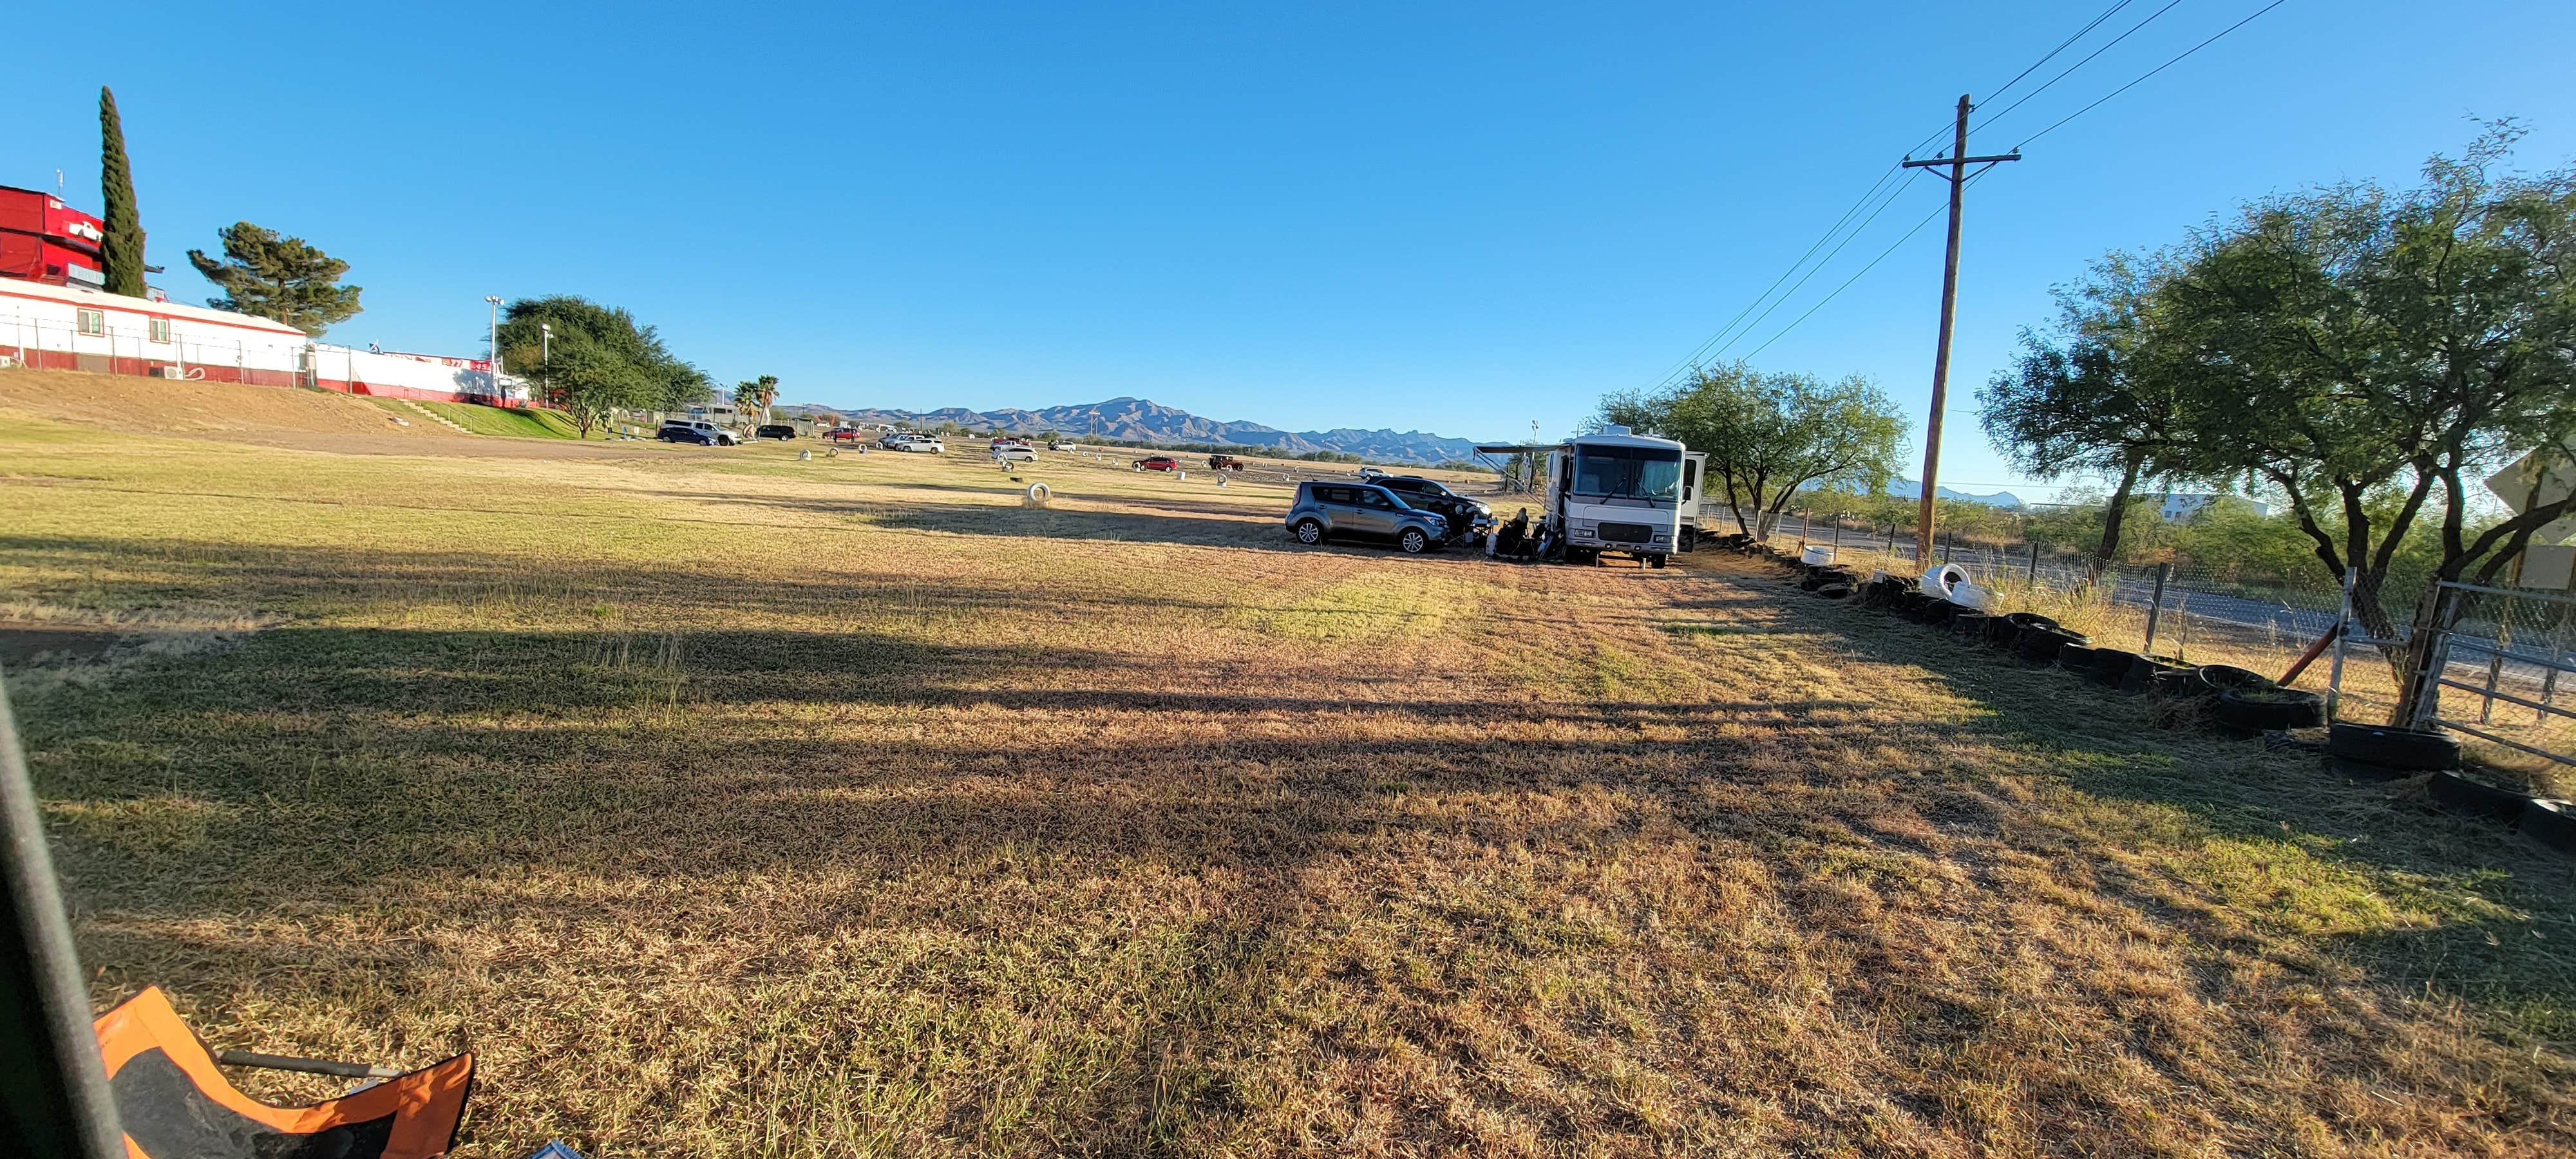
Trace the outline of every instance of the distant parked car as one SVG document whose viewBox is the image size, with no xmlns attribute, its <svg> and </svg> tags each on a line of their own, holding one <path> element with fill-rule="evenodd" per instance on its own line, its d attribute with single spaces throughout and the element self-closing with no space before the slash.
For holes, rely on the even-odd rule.
<svg viewBox="0 0 2576 1159">
<path fill-rule="evenodd" d="M 1036 452 L 1027 445 L 1020 445 L 996 443 L 990 449 L 992 459 L 1002 462 L 1036 462 Z"/>
<path fill-rule="evenodd" d="M 934 454 L 944 454 L 944 444 L 937 439 L 925 436 L 915 436 L 894 445 L 893 449 L 906 452 Z"/>
<path fill-rule="evenodd" d="M 1046 444 L 1046 449 L 1053 451 L 1062 451 L 1067 452 L 1079 450 L 1078 445 L 1070 441 L 1062 440 L 1052 440 Z"/>
<path fill-rule="evenodd" d="M 891 450 L 901 450 L 907 442 L 927 440 L 929 436 L 911 432 L 898 431 L 886 434 L 880 441 L 880 447 Z"/>
<path fill-rule="evenodd" d="M 686 442 L 710 446 L 737 446 L 740 438 L 731 430 L 704 419 L 666 419 L 661 425 L 656 438 L 669 442 Z"/>
<path fill-rule="evenodd" d="M 1418 554 L 1438 548 L 1450 539 L 1449 523 L 1440 513 L 1410 507 L 1398 493 L 1374 484 L 1314 482 L 1300 483 L 1295 501 L 1284 519 L 1288 530 L 1301 544 L 1316 545 L 1337 537 L 1391 542 L 1407 554 Z"/>
<path fill-rule="evenodd" d="M 863 432 L 855 428 L 837 428 L 825 433 L 822 437 L 828 441 L 856 443 L 863 438 Z"/>
<path fill-rule="evenodd" d="M 784 424 L 768 424 L 757 427 L 752 434 L 755 439 L 789 440 L 798 437 L 798 433 L 792 425 Z"/>
<path fill-rule="evenodd" d="M 1375 480 L 1377 484 L 1399 493 L 1410 506 L 1439 512 L 1447 519 L 1453 531 L 1461 535 L 1481 532 L 1495 522 L 1490 505 L 1456 493 L 1440 482 L 1422 476 L 1384 476 Z"/>
<path fill-rule="evenodd" d="M 1382 480 L 1388 477 L 1388 473 L 1378 468 L 1365 466 L 1358 469 L 1357 474 L 1358 478 L 1371 481 Z"/>
<path fill-rule="evenodd" d="M 1207 465 L 1210 470 L 1237 471 L 1245 470 L 1245 464 L 1238 458 L 1228 455 L 1217 454 L 1208 456 Z"/>
<path fill-rule="evenodd" d="M 1166 456 L 1154 456 L 1134 460 L 1132 466 L 1139 470 L 1164 471 L 1179 471 L 1182 467 L 1176 459 Z"/>
</svg>

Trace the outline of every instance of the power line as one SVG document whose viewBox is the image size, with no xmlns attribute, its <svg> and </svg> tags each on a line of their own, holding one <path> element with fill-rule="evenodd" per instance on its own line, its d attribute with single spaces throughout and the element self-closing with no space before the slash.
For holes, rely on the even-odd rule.
<svg viewBox="0 0 2576 1159">
<path fill-rule="evenodd" d="M 2140 30 L 2180 4 L 2183 0 L 2170 0 L 2167 4 L 2055 76 L 2038 88 L 2024 95 L 2002 110 L 1984 119 L 1976 127 L 1981 129 L 2006 116 L 2023 104 L 2045 92 L 2056 84 Z"/>
<path fill-rule="evenodd" d="M 1749 359 L 1777 341 L 1832 301 L 1869 272 L 1945 211 L 1945 205 L 1935 208 L 1867 264 L 1809 309 L 1744 356 Z M 1981 173 L 1968 179 L 1971 185 L 1985 175 Z"/>
<path fill-rule="evenodd" d="M 1728 349 L 1746 337 L 1827 265 L 1868 227 L 1899 195 L 1893 192 L 1836 243 L 1835 239 L 1862 209 L 1878 196 L 1898 167 L 1892 166 L 1880 174 L 1866 190 L 1796 259 L 1759 294 L 1691 353 L 1671 366 L 1658 377 L 1657 386 L 1668 384 L 1684 370 Z M 1998 98 L 2130 5 L 2136 0 L 2116 0 L 1990 94 L 1989 101 Z M 2065 70 L 1988 120 L 1999 118 L 2067 76 L 2178 4 L 2182 0 L 2170 0 L 2165 6 Z M 1906 151 L 1908 156 L 1919 151 L 1950 130 L 1952 126 L 1944 124 Z M 1756 354 L 1821 307 L 1823 301 L 1755 349 Z M 1807 263 L 1831 242 L 1834 247 L 1810 268 Z M 1781 289 L 1793 276 L 1798 279 L 1784 294 Z M 1919 223 L 1907 236 L 1921 228 Z M 1842 284 L 1847 286 L 1860 275 Z"/>
<path fill-rule="evenodd" d="M 1899 166 L 1891 165 L 1812 245 L 1766 289 L 1688 356 L 1665 371 L 1660 377 L 1658 385 L 1668 383 L 1685 368 L 1697 364 L 1747 316 L 1757 308 L 1840 230 L 1863 205 L 1868 203 L 1886 183 L 1888 177 L 1899 171 Z"/>
<path fill-rule="evenodd" d="M 2288 0 L 2274 0 L 2266 6 L 2151 70 L 2033 134 L 2021 143 L 2025 145 L 2123 93 L 2283 4 Z"/>
<path fill-rule="evenodd" d="M 2118 0 L 2112 6 L 2098 15 L 2003 85 L 1991 91 L 1988 96 L 1989 101 L 1999 99 L 2016 84 L 2124 8 L 2134 0 Z M 1951 127 L 1946 123 L 1933 133 L 1934 138 Z"/>
<path fill-rule="evenodd" d="M 1908 189 L 1913 188 L 1909 182 L 1895 187 L 1862 222 L 1849 233 L 1823 258 L 1812 267 L 1793 285 L 1732 339 L 1715 352 L 1721 354 L 1748 335 L 1773 313 L 1787 302 L 1800 289 L 1836 257 Z"/>
</svg>

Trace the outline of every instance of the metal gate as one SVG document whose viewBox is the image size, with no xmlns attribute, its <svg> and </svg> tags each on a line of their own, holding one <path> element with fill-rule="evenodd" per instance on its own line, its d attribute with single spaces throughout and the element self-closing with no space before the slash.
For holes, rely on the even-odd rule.
<svg viewBox="0 0 2576 1159">
<path fill-rule="evenodd" d="M 2417 728 L 2439 728 L 2563 765 L 2576 765 L 2576 653 L 2576 595 L 2445 582 L 2438 584 L 2425 623 L 2426 645 L 2415 655 L 2400 723 Z"/>
</svg>

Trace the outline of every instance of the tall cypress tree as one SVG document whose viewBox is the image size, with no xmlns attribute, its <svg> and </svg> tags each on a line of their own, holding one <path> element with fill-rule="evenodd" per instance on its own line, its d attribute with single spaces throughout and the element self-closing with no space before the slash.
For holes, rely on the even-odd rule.
<svg viewBox="0 0 2576 1159">
<path fill-rule="evenodd" d="M 100 250 L 106 287 L 110 293 L 138 297 L 145 296 L 145 234 L 141 226 L 119 113 L 111 91 L 103 86 L 100 105 L 102 136 L 102 188 L 104 204 L 105 237 Z"/>
</svg>

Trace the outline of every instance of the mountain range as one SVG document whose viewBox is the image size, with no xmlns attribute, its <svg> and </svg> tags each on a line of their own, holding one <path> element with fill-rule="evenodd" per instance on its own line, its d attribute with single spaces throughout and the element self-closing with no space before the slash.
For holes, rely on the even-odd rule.
<svg viewBox="0 0 2576 1159">
<path fill-rule="evenodd" d="M 979 412 L 956 406 L 927 412 L 872 408 L 835 408 L 802 403 L 772 407 L 773 413 L 806 414 L 828 410 L 858 424 L 883 423 L 924 428 L 951 422 L 963 427 L 1024 435 L 1054 433 L 1080 438 L 1134 442 L 1208 444 L 1251 448 L 1286 456 L 1325 451 L 1353 454 L 1372 461 L 1430 465 L 1471 459 L 1474 441 L 1414 431 L 1341 429 L 1293 432 L 1251 422 L 1210 420 L 1183 410 L 1132 397 L 1119 397 L 1099 403 L 1048 407 L 1035 410 L 1008 408 Z"/>
<path fill-rule="evenodd" d="M 1986 495 L 1974 494 L 1936 485 L 1935 492 L 1937 498 L 1977 503 L 2008 510 L 2017 510 L 2027 505 L 2009 490 Z M 1918 498 L 1921 494 L 1919 481 L 1899 479 L 1890 482 L 1885 490 L 1889 496 L 1901 498 Z"/>
</svg>

